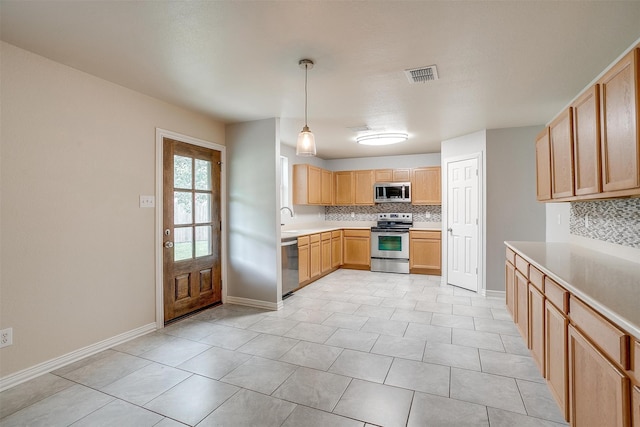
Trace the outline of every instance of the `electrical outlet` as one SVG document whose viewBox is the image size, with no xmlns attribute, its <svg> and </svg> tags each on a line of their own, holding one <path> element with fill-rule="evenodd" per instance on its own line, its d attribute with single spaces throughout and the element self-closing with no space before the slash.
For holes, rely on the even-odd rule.
<svg viewBox="0 0 640 427">
<path fill-rule="evenodd" d="M 585 214 L 584 220 L 585 224 L 585 228 L 588 229 L 589 229 L 590 225 L 589 224 L 589 218 L 588 214 Z"/>
<path fill-rule="evenodd" d="M 353 212 L 351 212 L 351 218 L 355 218 L 355 213 Z"/>
<path fill-rule="evenodd" d="M 5 347 L 12 345 L 12 328 L 8 328 L 6 329 L 0 330 L 0 348 Z"/>
<path fill-rule="evenodd" d="M 428 211 L 425 212 L 425 217 L 426 219 L 430 219 L 431 217 L 431 213 Z"/>
</svg>

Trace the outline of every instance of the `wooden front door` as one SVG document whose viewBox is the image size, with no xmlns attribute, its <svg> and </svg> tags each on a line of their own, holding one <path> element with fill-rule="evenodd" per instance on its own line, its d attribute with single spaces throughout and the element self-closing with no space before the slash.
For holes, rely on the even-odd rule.
<svg viewBox="0 0 640 427">
<path fill-rule="evenodd" d="M 221 152 L 165 138 L 163 142 L 163 220 L 164 239 L 163 272 L 164 319 L 165 323 L 181 316 L 221 301 L 221 247 L 220 196 Z"/>
</svg>

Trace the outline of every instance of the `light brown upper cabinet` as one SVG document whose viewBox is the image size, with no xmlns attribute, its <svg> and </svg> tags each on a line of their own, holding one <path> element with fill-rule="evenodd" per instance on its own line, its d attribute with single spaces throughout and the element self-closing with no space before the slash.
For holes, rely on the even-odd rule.
<svg viewBox="0 0 640 427">
<path fill-rule="evenodd" d="M 374 205 L 373 189 L 374 179 L 374 174 L 372 170 L 358 170 L 354 172 L 354 180 L 355 184 L 354 201 L 352 204 L 359 205 Z"/>
<path fill-rule="evenodd" d="M 321 204 L 326 205 L 331 205 L 333 202 L 333 190 L 332 192 L 333 184 L 333 172 L 327 170 L 321 169 Z"/>
<path fill-rule="evenodd" d="M 379 169 L 374 171 L 375 173 L 375 182 L 409 182 L 411 169 Z"/>
<path fill-rule="evenodd" d="M 640 48 L 635 48 L 605 74 L 599 81 L 601 88 L 601 119 L 602 171 L 603 191 L 607 192 L 640 188 L 640 172 L 639 168 L 640 138 L 638 131 L 639 114 L 638 101 L 640 96 L 639 89 L 638 75 Z"/>
<path fill-rule="evenodd" d="M 353 205 L 354 195 L 354 175 L 353 171 L 341 171 L 333 173 L 334 177 L 334 205 Z"/>
<path fill-rule="evenodd" d="M 318 205 L 331 204 L 331 172 L 309 164 L 295 164 L 293 167 L 293 175 L 292 179 L 293 185 L 293 204 L 302 205 Z M 326 172 L 330 174 L 327 182 Z M 327 196 L 325 188 L 328 188 L 328 196 Z"/>
<path fill-rule="evenodd" d="M 572 104 L 573 114 L 574 143 L 573 147 L 574 153 L 575 171 L 574 182 L 576 195 L 582 195 L 595 194 L 601 192 L 600 132 L 599 107 L 599 85 L 596 84 L 584 93 Z"/>
<path fill-rule="evenodd" d="M 435 166 L 433 167 L 425 167 L 412 169 L 411 174 L 411 179 L 412 205 L 442 205 L 441 188 L 441 166 Z"/>
<path fill-rule="evenodd" d="M 555 199 L 574 196 L 573 149 L 572 107 L 570 107 L 555 119 L 549 126 L 549 134 L 551 153 L 551 190 L 553 199 Z"/>
<path fill-rule="evenodd" d="M 537 181 L 537 200 L 542 201 L 551 200 L 551 159 L 549 139 L 549 127 L 539 134 L 536 139 L 536 159 Z"/>
<path fill-rule="evenodd" d="M 601 77 L 595 85 L 588 88 L 573 102 L 569 108 L 557 116 L 548 127 L 548 136 L 543 132 L 536 137 L 537 197 L 538 201 L 566 201 L 602 199 L 640 195 L 640 47 L 636 46 Z"/>
</svg>

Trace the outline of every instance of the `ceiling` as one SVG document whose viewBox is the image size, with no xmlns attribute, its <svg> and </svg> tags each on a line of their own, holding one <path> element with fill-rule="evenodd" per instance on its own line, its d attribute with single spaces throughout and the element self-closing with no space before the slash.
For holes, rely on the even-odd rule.
<svg viewBox="0 0 640 427">
<path fill-rule="evenodd" d="M 137 91 L 211 116 L 226 123 L 281 117 L 281 141 L 292 146 L 304 123 L 304 71 L 297 66 L 301 58 L 313 59 L 315 66 L 309 73 L 309 125 L 316 137 L 318 156 L 326 159 L 440 152 L 440 141 L 484 129 L 538 125 L 546 123 L 631 44 L 640 37 L 640 1 L 208 1 L 0 1 L 0 28 L 3 41 Z M 410 136 L 406 143 L 383 147 L 367 147 L 355 144 L 355 126 L 388 131 L 404 131 Z M 410 85 L 403 70 L 436 64 L 440 80 Z"/>
</svg>

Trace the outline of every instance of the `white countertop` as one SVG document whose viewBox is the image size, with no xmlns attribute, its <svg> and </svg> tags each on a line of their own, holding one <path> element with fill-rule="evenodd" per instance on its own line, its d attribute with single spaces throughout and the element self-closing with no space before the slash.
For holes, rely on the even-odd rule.
<svg viewBox="0 0 640 427">
<path fill-rule="evenodd" d="M 640 262 L 634 262 L 567 243 L 527 242 L 508 241 L 504 243 L 543 272 L 555 280 L 573 294 L 591 306 L 628 333 L 640 341 Z"/>
<path fill-rule="evenodd" d="M 344 229 L 369 229 L 377 223 L 374 221 L 325 221 L 327 222 L 316 223 L 294 224 L 289 224 L 282 227 L 281 232 L 282 239 L 289 239 L 305 235 Z M 441 223 L 418 222 L 410 230 L 433 231 L 441 231 Z"/>
</svg>

